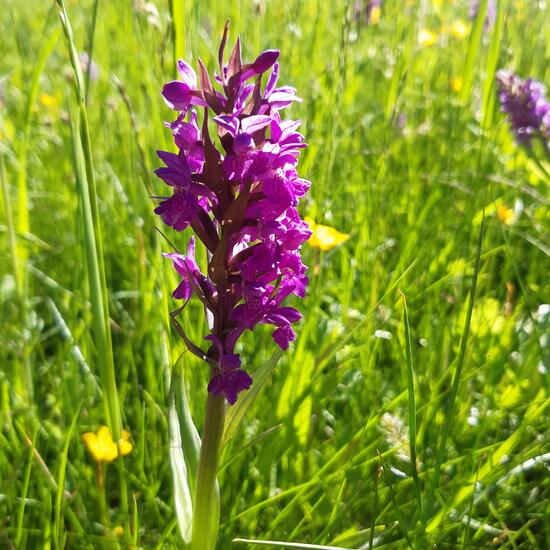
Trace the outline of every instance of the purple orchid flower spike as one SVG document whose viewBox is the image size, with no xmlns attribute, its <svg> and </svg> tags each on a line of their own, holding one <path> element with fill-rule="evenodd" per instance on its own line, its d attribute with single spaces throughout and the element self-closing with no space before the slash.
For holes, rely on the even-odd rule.
<svg viewBox="0 0 550 550">
<path fill-rule="evenodd" d="M 271 327 L 273 342 L 285 351 L 296 337 L 293 326 L 302 317 L 298 310 L 284 302 L 291 297 L 304 298 L 308 282 L 301 256 L 301 246 L 312 234 L 298 212 L 299 201 L 309 189 L 310 182 L 300 177 L 297 170 L 300 154 L 306 144 L 299 130 L 300 121 L 284 119 L 282 111 L 300 100 L 292 86 L 279 86 L 279 50 L 265 50 L 250 63 L 243 62 L 239 38 L 227 58 L 225 52 L 229 27 L 227 22 L 219 50 L 217 69 L 212 75 L 199 58 L 195 68 L 184 61 L 178 61 L 178 79 L 167 83 L 162 90 L 163 101 L 177 113 L 174 121 L 166 123 L 172 134 L 176 152 L 159 151 L 158 156 L 164 165 L 156 170 L 156 175 L 165 183 L 166 196 L 158 196 L 155 211 L 167 225 L 178 232 L 191 229 L 193 233 L 186 254 L 173 252 L 166 255 L 181 280 L 171 295 L 183 304 L 170 314 L 177 331 L 191 352 L 205 362 L 209 370 L 208 392 L 193 506 L 193 521 L 190 548 L 194 550 L 214 550 L 219 521 L 219 497 L 214 489 L 226 407 L 237 402 L 240 394 L 254 383 L 235 347 L 245 331 L 254 331 L 259 324 Z M 198 298 L 204 306 L 210 328 L 202 347 L 190 340 L 176 318 L 190 300 Z M 199 240 L 208 252 L 203 266 L 194 254 Z"/>
<path fill-rule="evenodd" d="M 546 149 L 550 152 L 550 103 L 546 97 L 546 89 L 542 83 L 529 78 L 524 80 L 507 70 L 501 70 L 497 72 L 496 78 L 498 87 L 501 110 L 507 114 L 510 125 L 517 142 L 530 147 L 534 138 L 538 138 L 542 141 Z"/>
<path fill-rule="evenodd" d="M 303 299 L 308 281 L 300 255 L 301 246 L 311 234 L 306 223 L 300 218 L 297 208 L 300 199 L 308 190 L 310 183 L 298 175 L 297 166 L 300 152 L 306 145 L 298 129 L 300 121 L 284 120 L 280 113 L 295 102 L 301 101 L 293 87 L 277 85 L 279 70 L 279 50 L 265 50 L 251 63 L 244 63 L 241 57 L 241 45 L 238 39 L 226 63 L 224 55 L 228 34 L 227 24 L 219 51 L 219 70 L 211 77 L 200 59 L 197 72 L 186 62 L 178 61 L 179 78 L 163 86 L 162 94 L 167 105 L 180 113 L 175 121 L 168 124 L 178 153 L 158 152 L 165 166 L 155 172 L 171 191 L 171 196 L 162 199 L 154 211 L 177 232 L 191 227 L 210 253 L 207 269 L 202 272 L 195 258 L 195 239 L 191 239 L 187 254 L 167 253 L 182 280 L 172 295 L 175 299 L 187 301 L 194 295 L 201 300 L 213 319 L 211 333 L 205 336 L 210 348 L 204 353 L 193 343 L 190 350 L 206 359 L 211 369 L 208 392 L 222 396 L 231 404 L 235 403 L 240 392 L 250 387 L 252 379 L 243 367 L 234 347 L 242 334 L 260 324 L 273 326 L 273 341 L 282 349 L 287 349 L 296 336 L 292 326 L 302 317 L 296 309 L 282 304 L 291 294 Z"/>
</svg>

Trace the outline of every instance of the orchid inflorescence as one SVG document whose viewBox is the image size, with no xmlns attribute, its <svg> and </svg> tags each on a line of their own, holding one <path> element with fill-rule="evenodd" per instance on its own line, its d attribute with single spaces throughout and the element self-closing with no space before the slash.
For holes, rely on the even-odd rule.
<svg viewBox="0 0 550 550">
<path fill-rule="evenodd" d="M 525 80 L 507 70 L 499 70 L 496 76 L 499 92 L 499 97 L 502 111 L 506 113 L 513 133 L 518 143 L 530 146 L 533 139 L 538 138 L 542 141 L 546 149 L 550 151 L 550 103 L 545 95 L 545 88 L 543 84 L 530 78 Z"/>
<path fill-rule="evenodd" d="M 166 84 L 161 92 L 167 105 L 180 113 L 175 121 L 166 125 L 171 129 L 178 153 L 159 151 L 158 155 L 166 166 L 155 172 L 172 190 L 172 195 L 162 200 L 155 210 L 165 223 L 180 232 L 190 226 L 208 251 L 208 270 L 203 274 L 195 258 L 195 240 L 192 236 L 186 254 L 167 253 L 182 281 L 173 293 L 174 298 L 187 301 L 194 295 L 199 298 L 212 318 L 209 349 L 204 353 L 184 335 L 188 348 L 209 363 L 212 369 L 208 390 L 218 395 L 224 395 L 229 403 L 235 403 L 238 393 L 251 385 L 253 379 L 241 367 L 240 357 L 235 351 L 236 342 L 246 329 L 253 330 L 257 324 L 274 325 L 273 339 L 284 350 L 296 336 L 291 325 L 302 317 L 296 309 L 281 304 L 292 293 L 303 299 L 308 281 L 300 254 L 301 245 L 312 234 L 297 211 L 298 200 L 309 190 L 310 182 L 299 177 L 296 168 L 300 150 L 306 146 L 302 135 L 296 131 L 301 121 L 283 120 L 279 112 L 299 100 L 293 87 L 277 87 L 279 68 L 277 50 L 265 50 L 253 63 L 243 64 L 240 41 L 236 41 L 228 62 L 224 65 L 224 53 L 229 27 L 226 23 L 219 51 L 219 71 L 212 80 L 203 62 L 198 59 L 199 77 L 188 63 L 180 60 L 178 66 L 179 79 Z M 204 108 L 200 125 L 195 107 Z M 268 73 L 267 80 L 262 87 L 262 76 Z M 212 138 L 211 131 L 217 132 L 218 140 Z"/>
</svg>

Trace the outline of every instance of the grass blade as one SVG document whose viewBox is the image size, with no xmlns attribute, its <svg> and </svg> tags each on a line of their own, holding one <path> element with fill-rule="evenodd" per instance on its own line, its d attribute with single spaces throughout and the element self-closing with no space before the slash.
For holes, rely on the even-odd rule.
<svg viewBox="0 0 550 550">
<path fill-rule="evenodd" d="M 97 200 L 97 196 L 89 130 L 86 110 L 84 81 L 70 22 L 63 0 L 58 0 L 61 20 L 67 41 L 72 66 L 75 78 L 75 91 L 77 95 L 79 110 L 78 125 L 71 124 L 77 181 L 81 203 L 85 238 L 84 246 L 86 255 L 92 305 L 95 342 L 98 352 L 98 364 L 106 402 L 106 415 L 115 441 L 119 440 L 122 429 L 122 422 L 117 390 L 111 338 L 107 292 Z"/>
<path fill-rule="evenodd" d="M 234 538 L 232 542 L 241 543 L 245 543 L 257 545 L 262 546 L 269 546 L 283 548 L 288 548 L 310 550 L 347 550 L 341 547 L 313 544 L 289 542 L 276 541 L 266 540 L 267 541 L 259 540 L 238 538 Z"/>
<path fill-rule="evenodd" d="M 177 60 L 184 57 L 185 49 L 185 23 L 187 19 L 185 7 L 186 3 L 184 0 L 170 0 L 170 7 L 172 27 L 173 43 L 174 67 L 176 67 Z"/>
<path fill-rule="evenodd" d="M 32 467 L 34 460 L 33 452 L 35 448 L 29 446 L 27 463 L 25 469 L 24 481 L 17 518 L 17 527 L 15 541 L 15 545 L 18 549 L 21 544 L 21 540 L 23 533 L 23 522 L 28 491 Z M 33 440 L 36 440 L 38 429 L 36 429 Z"/>
<path fill-rule="evenodd" d="M 481 0 L 479 6 L 476 18 L 470 36 L 464 65 L 461 91 L 460 98 L 463 105 L 471 96 L 472 89 L 475 75 L 475 65 L 479 57 L 480 46 L 486 18 L 488 0 Z"/>
<path fill-rule="evenodd" d="M 430 502 L 433 502 L 433 497 L 438 486 L 439 482 L 441 468 L 445 454 L 447 440 L 454 413 L 455 404 L 462 373 L 473 310 L 474 306 L 481 260 L 481 253 L 484 233 L 485 221 L 485 216 L 483 212 L 478 238 L 477 247 L 476 262 L 469 297 L 468 307 L 464 326 L 461 338 L 459 352 L 456 362 L 456 367 L 448 400 L 445 412 L 445 419 L 442 430 L 442 434 L 439 446 L 437 451 L 430 493 Z"/>
<path fill-rule="evenodd" d="M 57 491 L 55 500 L 54 523 L 53 527 L 54 537 L 54 543 L 57 548 L 63 548 L 62 540 L 63 536 L 61 521 L 62 507 L 63 509 L 65 481 L 69 447 L 80 413 L 81 407 L 79 407 L 71 422 L 69 429 L 66 434 L 63 449 L 60 458 L 57 477 Z"/>
<path fill-rule="evenodd" d="M 92 62 L 94 49 L 95 35 L 97 20 L 98 11 L 99 5 L 99 0 L 95 0 L 94 5 L 89 39 L 89 43 L 87 52 L 88 56 L 88 63 L 86 68 L 85 81 L 85 91 L 84 91 L 86 103 L 87 103 L 89 94 L 89 88 L 92 69 Z"/>
<path fill-rule="evenodd" d="M 9 193 L 3 153 L 0 150 L 0 184 L 2 188 L 2 195 L 8 240 L 9 253 L 11 257 L 17 303 L 20 313 L 20 322 L 21 334 L 25 335 L 27 326 L 27 302 L 25 289 L 24 272 L 26 253 L 22 248 L 18 246 Z M 33 383 L 29 352 L 26 348 L 26 337 L 22 337 L 21 341 L 20 356 L 14 375 L 14 385 L 17 392 L 28 405 L 31 401 L 33 393 Z"/>
<path fill-rule="evenodd" d="M 482 110 L 483 114 L 482 121 L 482 128 L 487 129 L 491 127 L 496 97 L 494 88 L 495 80 L 495 76 L 499 60 L 504 24 L 504 16 L 506 7 L 505 0 L 496 3 L 497 15 L 493 32 L 486 65 L 485 81 L 483 88 Z"/>
<path fill-rule="evenodd" d="M 406 352 L 406 370 L 408 398 L 409 436 L 409 444 L 412 475 L 414 481 L 419 510 L 420 514 L 423 515 L 422 491 L 418 471 L 417 462 L 416 439 L 416 406 L 414 380 L 414 369 L 412 355 L 412 351 L 409 320 L 406 296 L 400 289 L 399 291 L 402 296 L 404 308 L 403 318 L 405 334 Z"/>
</svg>

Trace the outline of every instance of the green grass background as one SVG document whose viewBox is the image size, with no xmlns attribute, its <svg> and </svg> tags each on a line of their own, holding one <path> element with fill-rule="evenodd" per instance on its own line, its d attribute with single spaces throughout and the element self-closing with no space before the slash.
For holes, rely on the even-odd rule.
<svg viewBox="0 0 550 550">
<path fill-rule="evenodd" d="M 311 280 L 295 345 L 279 362 L 272 377 L 222 454 L 220 548 L 247 547 L 232 538 L 269 539 L 353 548 L 455 548 L 548 548 L 550 531 L 549 435 L 550 311 L 540 305 L 550 302 L 550 232 L 548 164 L 537 163 L 514 144 L 495 96 L 494 71 L 503 66 L 550 83 L 550 11 L 543 1 L 499 0 L 501 15 L 493 28 L 458 40 L 448 30 L 457 17 L 466 20 L 469 2 L 384 1 L 379 26 L 353 19 L 353 2 L 310 0 L 157 1 L 158 19 L 145 13 L 142 2 L 99 0 L 93 52 L 100 78 L 90 81 L 87 105 L 116 376 L 123 427 L 132 433 L 133 453 L 107 466 L 105 492 L 96 488 L 96 467 L 79 437 L 107 422 L 100 373 L 106 368 L 93 331 L 100 298 L 89 293 L 83 204 L 78 189 L 78 137 L 70 134 L 78 115 L 67 45 L 54 2 L 3 0 L 0 12 L 0 148 L 3 192 L 0 225 L 0 546 L 4 548 L 175 548 L 181 545 L 174 511 L 167 422 L 167 395 L 171 369 L 182 366 L 192 415 L 201 431 L 208 370 L 188 353 L 167 319 L 177 278 L 160 254 L 170 249 L 157 232 L 151 196 L 164 193 L 163 184 L 154 177 L 155 149 L 171 149 L 170 136 L 162 121 L 174 118 L 159 94 L 162 84 L 175 77 L 175 59 L 180 56 L 195 64 L 198 56 L 213 70 L 224 21 L 231 17 L 231 37 L 242 36 L 244 58 L 253 59 L 264 47 L 281 49 L 281 81 L 295 86 L 304 103 L 294 105 L 288 114 L 301 119 L 308 146 L 299 171 L 314 183 L 301 212 L 351 235 L 347 243 L 327 253 L 304 247 Z M 67 2 L 78 51 L 89 48 L 95 1 Z M 241 351 L 246 369 L 254 372 L 275 348 L 267 330 L 244 337 Z M 200 342 L 207 329 L 198 300 L 188 307 L 180 320 L 193 341 Z M 513 225 L 503 224 L 495 214 L 499 204 L 523 206 Z M 436 44 L 422 48 L 416 41 L 421 28 L 437 33 Z M 183 250 L 189 234 L 167 234 Z M 478 284 L 471 317 L 467 308 L 474 280 Z M 407 459 L 412 442 L 416 448 L 416 470 Z M 450 78 L 462 78 L 461 92 L 451 90 Z M 483 242 L 477 247 L 485 215 Z M 407 297 L 408 326 L 402 293 Z"/>
</svg>

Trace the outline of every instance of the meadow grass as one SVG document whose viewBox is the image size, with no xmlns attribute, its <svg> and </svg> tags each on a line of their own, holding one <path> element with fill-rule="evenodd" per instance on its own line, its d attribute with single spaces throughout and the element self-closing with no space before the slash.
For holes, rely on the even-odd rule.
<svg viewBox="0 0 550 550">
<path fill-rule="evenodd" d="M 163 195 L 163 184 L 153 176 L 157 149 L 171 150 L 170 135 L 161 122 L 173 116 L 158 93 L 163 83 L 174 77 L 177 57 L 214 66 L 224 21 L 230 17 L 232 37 L 241 36 L 246 60 L 266 48 L 281 48 L 282 80 L 296 87 L 304 102 L 291 107 L 308 141 L 299 172 L 314 183 L 301 213 L 351 235 L 347 242 L 327 252 L 304 246 L 311 280 L 295 344 L 274 366 L 270 333 L 260 330 L 245 336 L 241 351 L 245 367 L 267 383 L 240 410 L 229 413 L 219 474 L 222 519 L 218 548 L 254 547 L 232 539 L 309 543 L 312 547 L 385 548 L 547 548 L 550 538 L 549 413 L 550 323 L 550 269 L 549 164 L 536 161 L 515 145 L 497 101 L 494 71 L 507 67 L 550 84 L 550 10 L 543 1 L 501 0 L 493 27 L 472 21 L 467 37 L 454 37 L 450 29 L 457 18 L 466 21 L 469 2 L 384 0 L 379 25 L 354 18 L 354 2 L 309 0 L 155 1 L 158 15 L 143 2 L 66 1 L 68 19 L 60 20 L 57 2 L 5 0 L 0 11 L 0 260 L 0 548 L 176 548 L 182 545 L 176 519 L 171 463 L 169 406 L 190 412 L 201 432 L 208 372 L 170 325 L 176 276 L 161 253 L 171 247 L 157 231 L 151 196 Z M 80 436 L 103 425 L 130 432 L 134 449 L 102 470 L 104 486 L 98 487 L 98 471 Z M 207 330 L 200 302 L 191 302 L 179 320 L 192 341 L 200 342 Z M 100 74 L 79 66 L 78 53 L 90 50 Z M 179 250 L 186 250 L 188 234 L 166 234 Z M 432 46 L 417 43 L 422 28 L 437 34 Z M 517 210 L 510 220 L 497 215 L 503 207 Z M 65 36 L 71 21 L 75 50 Z"/>
</svg>

